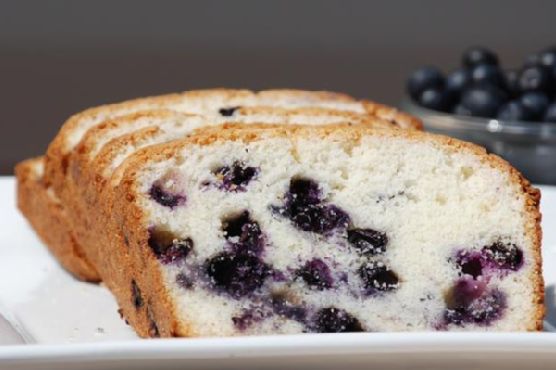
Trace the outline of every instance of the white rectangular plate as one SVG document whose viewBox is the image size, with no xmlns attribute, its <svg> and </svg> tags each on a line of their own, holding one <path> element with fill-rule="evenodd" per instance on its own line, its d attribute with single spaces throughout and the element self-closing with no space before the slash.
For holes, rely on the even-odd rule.
<svg viewBox="0 0 556 370">
<path fill-rule="evenodd" d="M 556 369 L 556 333 L 386 333 L 310 334 L 282 336 L 196 339 L 140 340 L 119 317 L 114 299 L 104 287 L 77 281 L 58 266 L 15 207 L 15 183 L 13 178 L 0 178 L 0 311 L 13 326 L 17 327 L 28 344 L 6 345 L 22 338 L 8 331 L 8 325 L 0 318 L 0 368 L 51 369 L 111 369 L 115 368 L 152 369 L 181 368 L 208 369 L 235 368 L 239 369 L 308 368 L 329 369 L 338 368 L 361 369 L 524 369 Z M 547 287 L 547 331 L 556 325 L 556 187 L 542 187 L 544 277 Z"/>
</svg>

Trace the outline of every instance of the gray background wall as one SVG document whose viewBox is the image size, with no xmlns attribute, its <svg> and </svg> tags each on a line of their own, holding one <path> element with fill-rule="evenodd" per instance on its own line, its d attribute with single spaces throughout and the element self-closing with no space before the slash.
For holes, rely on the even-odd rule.
<svg viewBox="0 0 556 370">
<path fill-rule="evenodd" d="M 447 71 L 456 67 L 462 50 L 469 45 L 482 44 L 497 51 L 507 66 L 517 66 L 526 54 L 556 43 L 556 1 L 435 1 L 262 1 L 58 1 L 0 1 L 0 173 L 9 174 L 17 161 L 43 152 L 65 118 L 75 112 L 90 106 L 146 95 L 189 89 L 222 86 L 261 89 L 271 87 L 289 87 L 337 90 L 394 104 L 401 100 L 405 76 L 414 68 L 423 64 L 436 64 Z"/>
</svg>

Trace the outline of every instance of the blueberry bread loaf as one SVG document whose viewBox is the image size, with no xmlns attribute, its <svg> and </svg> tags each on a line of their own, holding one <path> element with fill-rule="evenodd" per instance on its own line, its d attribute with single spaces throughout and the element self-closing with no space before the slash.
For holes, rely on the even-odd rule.
<svg viewBox="0 0 556 370">
<path fill-rule="evenodd" d="M 50 201 L 54 198 L 73 200 L 73 189 L 68 181 L 68 173 L 74 174 L 82 180 L 88 177 L 80 176 L 82 161 L 72 158 L 77 153 L 82 159 L 96 156 L 103 147 L 117 136 L 122 136 L 135 128 L 128 124 L 122 129 L 104 120 L 151 108 L 165 108 L 183 112 L 196 112 L 211 117 L 213 125 L 225 121 L 240 121 L 251 115 L 257 117 L 266 116 L 268 122 L 293 121 L 302 116 L 315 116 L 311 124 L 325 123 L 340 119 L 339 115 L 344 115 L 343 119 L 358 124 L 363 120 L 373 118 L 373 126 L 377 126 L 379 121 L 383 121 L 383 125 L 408 128 L 421 128 L 421 123 L 412 117 L 388 107 L 368 101 L 358 102 L 346 95 L 327 92 L 315 92 L 292 90 L 272 90 L 255 93 L 244 90 L 203 90 L 142 99 L 90 109 L 69 119 L 51 145 L 43 164 L 37 163 L 36 166 L 47 167 L 42 171 L 47 173 L 37 182 L 21 180 L 20 184 L 41 184 L 45 189 L 35 186 L 34 191 L 25 193 L 34 197 L 33 202 Z M 83 271 L 83 266 L 91 265 L 85 260 L 83 249 L 78 242 L 50 247 L 62 264 L 79 278 L 92 281 L 98 281 L 99 277 L 94 270 Z M 66 201 L 44 204 L 43 209 L 64 208 Z M 43 234 L 49 229 L 45 228 L 39 231 L 43 240 L 59 240 L 59 238 Z M 103 179 L 110 176 L 109 171 L 114 168 L 110 167 L 104 171 Z M 118 160 L 122 161 L 125 156 L 121 152 Z M 152 127 L 142 129 L 155 131 Z M 133 137 L 142 136 L 137 132 Z M 94 193 L 90 201 L 96 198 Z M 80 262 L 73 267 L 76 260 Z M 27 170 L 21 174 L 29 174 Z M 45 196 L 46 192 L 52 196 Z"/>
<path fill-rule="evenodd" d="M 478 147 L 449 138 L 405 130 L 379 130 L 360 126 L 292 127 L 248 126 L 205 129 L 188 138 L 142 148 L 125 160 L 126 168 L 119 183 L 102 203 L 112 213 L 101 221 L 104 232 L 96 234 L 97 244 L 88 246 L 87 255 L 117 299 L 125 317 L 141 336 L 201 336 L 313 332 L 447 330 L 516 331 L 540 330 L 544 313 L 540 247 L 539 192 L 504 161 Z"/>
</svg>

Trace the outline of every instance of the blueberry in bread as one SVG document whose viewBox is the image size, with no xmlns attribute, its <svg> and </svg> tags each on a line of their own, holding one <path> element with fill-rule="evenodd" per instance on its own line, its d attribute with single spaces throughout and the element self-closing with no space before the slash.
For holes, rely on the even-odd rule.
<svg viewBox="0 0 556 370">
<path fill-rule="evenodd" d="M 87 255 L 116 296 L 126 318 L 141 336 L 195 336 L 322 332 L 442 330 L 520 331 L 540 329 L 544 310 L 540 254 L 539 193 L 506 162 L 476 146 L 440 136 L 404 130 L 384 130 L 353 126 L 301 127 L 247 125 L 243 127 L 205 129 L 188 138 L 143 148 L 125 160 L 126 169 L 118 185 L 106 196 L 102 206 L 111 211 L 111 217 L 102 221 L 105 233 L 95 235 L 99 243 L 87 246 Z"/>
</svg>

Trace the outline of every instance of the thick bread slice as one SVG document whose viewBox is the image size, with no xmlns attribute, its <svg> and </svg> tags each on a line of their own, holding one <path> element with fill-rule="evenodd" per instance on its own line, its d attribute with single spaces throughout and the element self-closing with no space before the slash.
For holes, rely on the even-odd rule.
<svg viewBox="0 0 556 370">
<path fill-rule="evenodd" d="M 361 125 L 384 129 L 392 129 L 392 125 L 383 120 L 342 112 L 312 108 L 287 111 L 279 108 L 251 108 L 240 112 L 233 119 L 229 117 L 223 119 L 219 117 L 213 118 L 177 113 L 172 111 L 146 111 L 109 120 L 90 130 L 84 137 L 69 160 L 70 174 L 67 178 L 60 196 L 72 217 L 72 228 L 76 234 L 79 248 L 86 251 L 82 245 L 96 243 L 95 239 L 88 238 L 89 230 L 93 230 L 100 224 L 98 220 L 108 216 L 97 205 L 105 190 L 105 185 L 109 179 L 116 185 L 124 169 L 117 168 L 125 158 L 139 148 L 167 141 L 185 137 L 195 129 L 200 127 L 219 124 L 227 120 L 234 122 L 251 123 L 324 125 L 345 122 L 350 124 Z"/>
<path fill-rule="evenodd" d="M 18 164 L 15 170 L 17 181 L 17 199 L 19 209 L 28 220 L 40 238 L 49 248 L 52 253 L 63 266 L 81 280 L 95 282 L 99 281 L 99 276 L 95 269 L 81 253 L 81 250 L 75 240 L 66 211 L 52 191 L 48 191 L 42 182 L 42 178 L 44 170 L 44 162 L 42 156 L 24 161 Z"/>
<path fill-rule="evenodd" d="M 195 336 L 286 333 L 306 331 L 488 330 L 507 331 L 540 330 L 544 313 L 540 247 L 539 192 L 504 161 L 481 148 L 445 137 L 402 130 L 376 130 L 360 127 L 297 127 L 205 129 L 190 138 L 141 149 L 126 160 L 126 171 L 116 190 L 102 199 L 99 205 L 111 217 L 99 220 L 104 231 L 93 236 L 100 242 L 87 246 L 86 253 L 116 297 L 127 319 L 141 336 Z M 239 165 L 241 179 L 228 178 Z"/>
</svg>

